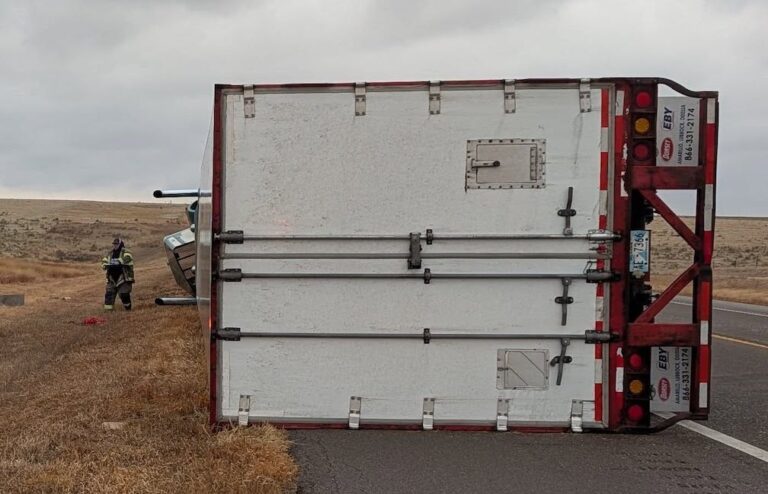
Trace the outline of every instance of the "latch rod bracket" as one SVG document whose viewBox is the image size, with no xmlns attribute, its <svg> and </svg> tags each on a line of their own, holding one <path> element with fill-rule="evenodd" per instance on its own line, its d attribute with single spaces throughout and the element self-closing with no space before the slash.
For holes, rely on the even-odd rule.
<svg viewBox="0 0 768 494">
<path fill-rule="evenodd" d="M 572 208 L 573 196 L 573 186 L 568 187 L 567 201 L 565 209 L 559 209 L 557 215 L 565 218 L 565 227 L 563 231 L 563 235 L 569 236 L 573 235 L 573 230 L 571 226 L 571 217 L 576 215 L 576 210 Z"/>
<path fill-rule="evenodd" d="M 566 355 L 567 349 L 570 343 L 570 338 L 560 338 L 561 348 L 560 355 L 553 358 L 550 362 L 550 366 L 558 366 L 557 376 L 556 383 L 558 386 L 561 385 L 563 373 L 563 368 L 564 364 L 572 362 L 572 357 Z"/>
<path fill-rule="evenodd" d="M 421 233 L 418 232 L 414 233 L 410 233 L 410 256 L 408 260 L 408 269 L 421 269 L 422 260 L 421 253 L 422 249 L 421 242 Z"/>
<path fill-rule="evenodd" d="M 561 325 L 566 327 L 567 321 L 567 306 L 573 303 L 574 301 L 573 297 L 568 296 L 569 287 L 573 281 L 569 278 L 562 278 L 561 280 L 563 289 L 562 296 L 557 296 L 554 300 L 557 304 L 561 304 L 562 310 Z"/>
</svg>

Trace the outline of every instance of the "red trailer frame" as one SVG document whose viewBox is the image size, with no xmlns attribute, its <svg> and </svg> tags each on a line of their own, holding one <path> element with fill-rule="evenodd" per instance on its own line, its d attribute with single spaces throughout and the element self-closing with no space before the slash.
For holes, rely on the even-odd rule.
<svg viewBox="0 0 768 494">
<path fill-rule="evenodd" d="M 625 233 L 646 227 L 648 210 L 658 213 L 693 250 L 692 263 L 652 302 L 643 296 L 650 278 L 634 279 L 628 271 L 629 245 L 625 234 L 614 246 L 612 267 L 623 266 L 618 280 L 612 284 L 610 331 L 616 334 L 616 341 L 610 344 L 610 405 L 609 428 L 616 430 L 659 430 L 685 418 L 707 419 L 709 408 L 710 347 L 711 343 L 712 270 L 711 266 L 714 243 L 716 155 L 717 151 L 718 92 L 693 92 L 666 78 L 616 80 L 617 110 L 615 117 L 614 198 L 614 231 Z M 697 166 L 660 166 L 654 161 L 650 163 L 638 163 L 627 151 L 633 139 L 630 123 L 639 112 L 634 103 L 634 95 L 641 90 L 651 90 L 657 95 L 659 85 L 665 85 L 683 95 L 700 99 L 699 162 Z M 638 421 L 629 420 L 626 382 L 629 378 L 624 372 L 625 358 L 634 352 L 639 354 L 646 365 L 638 374 L 648 374 L 649 350 L 653 346 L 689 346 L 693 348 L 694 377 L 691 392 L 691 412 L 678 414 L 651 427 L 647 404 L 644 417 Z M 690 323 L 682 324 L 655 323 L 654 319 L 691 281 L 693 285 L 693 304 Z M 658 196 L 658 190 L 696 190 L 695 232 Z M 655 119 L 655 108 L 648 116 Z"/>
</svg>

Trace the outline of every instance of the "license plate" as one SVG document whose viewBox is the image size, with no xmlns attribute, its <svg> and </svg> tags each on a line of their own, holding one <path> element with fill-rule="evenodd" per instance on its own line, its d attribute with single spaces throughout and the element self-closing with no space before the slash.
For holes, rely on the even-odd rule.
<svg viewBox="0 0 768 494">
<path fill-rule="evenodd" d="M 629 268 L 630 272 L 649 273 L 650 241 L 650 231 L 646 230 L 632 230 L 630 236 L 630 264 Z"/>
</svg>

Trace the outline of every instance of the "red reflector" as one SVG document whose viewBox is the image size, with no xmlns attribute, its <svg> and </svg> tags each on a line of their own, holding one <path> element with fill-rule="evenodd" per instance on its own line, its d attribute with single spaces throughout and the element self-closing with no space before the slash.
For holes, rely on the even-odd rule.
<svg viewBox="0 0 768 494">
<path fill-rule="evenodd" d="M 629 356 L 628 363 L 629 367 L 633 370 L 641 370 L 643 367 L 643 359 L 640 355 L 635 353 Z"/>
<path fill-rule="evenodd" d="M 635 103 L 637 107 L 642 108 L 646 108 L 652 105 L 653 99 L 650 93 L 646 91 L 641 91 L 635 94 Z"/>
<path fill-rule="evenodd" d="M 629 420 L 634 422 L 638 422 L 644 418 L 645 414 L 642 406 L 637 404 L 632 404 L 634 405 L 629 406 L 627 410 L 627 416 Z"/>
<path fill-rule="evenodd" d="M 633 157 L 638 160 L 646 160 L 650 157 L 651 153 L 650 152 L 650 147 L 646 144 L 642 143 L 640 144 L 636 144 L 633 148 Z"/>
</svg>

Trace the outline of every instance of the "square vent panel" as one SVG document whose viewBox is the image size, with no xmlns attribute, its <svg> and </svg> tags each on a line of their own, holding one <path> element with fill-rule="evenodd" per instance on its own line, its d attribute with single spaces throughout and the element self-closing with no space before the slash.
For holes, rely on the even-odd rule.
<svg viewBox="0 0 768 494">
<path fill-rule="evenodd" d="M 498 349 L 497 354 L 497 389 L 536 389 L 543 390 L 548 388 L 549 384 L 549 359 L 547 350 Z"/>
</svg>

